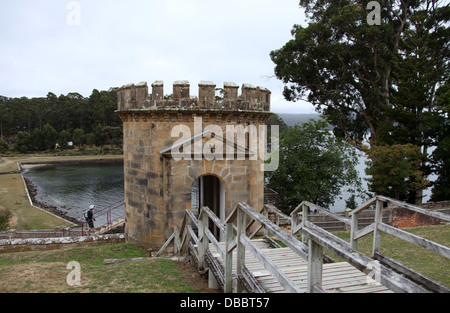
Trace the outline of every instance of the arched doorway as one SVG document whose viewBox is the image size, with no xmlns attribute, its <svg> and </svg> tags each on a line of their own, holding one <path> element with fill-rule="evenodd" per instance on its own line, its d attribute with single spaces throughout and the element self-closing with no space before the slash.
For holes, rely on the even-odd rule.
<svg viewBox="0 0 450 313">
<path fill-rule="evenodd" d="M 225 221 L 225 189 L 224 185 L 221 180 L 217 177 L 212 175 L 206 175 L 198 178 L 194 183 L 192 187 L 191 200 L 191 205 L 193 209 L 200 208 L 206 205 L 221 221 Z M 214 223 L 210 222 L 209 228 L 215 237 L 221 241 L 224 241 L 223 235 L 218 228 Z"/>
</svg>

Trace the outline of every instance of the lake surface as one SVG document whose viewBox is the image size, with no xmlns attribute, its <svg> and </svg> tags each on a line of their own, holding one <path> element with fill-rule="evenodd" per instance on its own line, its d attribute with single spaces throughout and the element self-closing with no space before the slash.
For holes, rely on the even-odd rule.
<svg viewBox="0 0 450 313">
<path fill-rule="evenodd" d="M 122 163 L 88 164 L 83 164 L 57 165 L 49 165 L 34 167 L 27 170 L 23 175 L 26 179 L 30 180 L 37 189 L 37 194 L 35 198 L 39 202 L 55 207 L 69 216 L 81 221 L 83 221 L 83 212 L 89 209 L 89 205 L 95 205 L 98 211 L 103 208 L 124 199 L 124 168 Z M 106 223 L 106 217 L 97 219 L 96 226 Z M 121 214 L 124 214 L 124 207 L 117 209 L 122 211 Z"/>
<path fill-rule="evenodd" d="M 23 176 L 32 182 L 37 189 L 36 201 L 55 207 L 69 216 L 81 221 L 83 220 L 82 213 L 88 209 L 91 204 L 95 205 L 98 210 L 120 201 L 124 198 L 124 171 L 122 163 L 106 163 L 102 164 L 96 163 L 83 163 L 85 164 L 57 165 L 48 165 L 31 168 L 26 171 Z M 349 194 L 344 193 L 341 199 L 336 199 L 335 204 L 329 207 L 330 211 L 335 212 L 343 211 L 345 208 L 345 200 L 349 199 Z M 365 177 L 364 168 L 365 170 L 364 157 L 360 156 L 357 169 L 360 174 L 361 178 Z M 198 186 L 194 184 L 193 188 L 192 207 L 198 206 L 198 200 L 195 195 L 198 193 Z M 119 217 L 124 214 L 124 205 L 114 212 L 113 217 Z M 96 226 L 106 223 L 106 218 L 101 218 L 97 220 Z M 363 180 L 363 188 L 367 190 L 367 183 Z M 429 191 L 425 191 L 426 199 L 429 198 Z M 358 205 L 362 203 L 362 199 L 357 198 Z"/>
</svg>

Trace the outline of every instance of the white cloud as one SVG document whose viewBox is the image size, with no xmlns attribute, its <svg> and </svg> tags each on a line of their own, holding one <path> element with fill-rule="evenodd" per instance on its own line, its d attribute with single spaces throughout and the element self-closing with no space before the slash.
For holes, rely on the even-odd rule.
<svg viewBox="0 0 450 313">
<path fill-rule="evenodd" d="M 285 102 L 282 96 L 282 83 L 273 77 L 274 65 L 269 56 L 270 51 L 279 48 L 291 38 L 290 31 L 294 24 L 304 23 L 304 15 L 298 5 L 298 0 L 229 0 L 225 1 L 207 0 L 186 0 L 142 1 L 98 0 L 94 1 L 80 0 L 81 16 L 79 27 L 67 25 L 67 0 L 20 0 L 0 2 L 0 37 L 2 41 L 0 48 L 0 94 L 11 97 L 22 96 L 45 96 L 49 91 L 62 95 L 74 91 L 89 96 L 93 88 L 104 89 L 133 82 L 164 80 L 168 91 L 174 80 L 190 80 L 192 93 L 196 93 L 196 85 L 202 80 L 212 80 L 219 86 L 225 81 L 233 81 L 239 85 L 246 83 L 263 86 L 272 91 L 272 111 L 277 112 L 312 112 L 311 106 Z"/>
</svg>

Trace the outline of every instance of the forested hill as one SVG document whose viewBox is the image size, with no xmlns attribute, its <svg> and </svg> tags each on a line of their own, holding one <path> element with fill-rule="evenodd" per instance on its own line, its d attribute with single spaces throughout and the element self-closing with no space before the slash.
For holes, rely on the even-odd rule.
<svg viewBox="0 0 450 313">
<path fill-rule="evenodd" d="M 278 116 L 289 126 L 293 126 L 297 124 L 302 124 L 309 121 L 311 119 L 316 120 L 318 119 L 322 116 L 318 114 L 293 114 L 281 113 L 277 113 Z"/>
<path fill-rule="evenodd" d="M 70 141 L 80 145 L 85 143 L 101 145 L 105 142 L 112 143 L 119 143 L 121 139 L 121 131 L 122 123 L 115 112 L 117 108 L 117 88 L 111 88 L 107 91 L 101 91 L 94 89 L 88 98 L 78 93 L 74 92 L 58 96 L 50 91 L 46 97 L 26 98 L 28 97 L 12 98 L 0 96 L 0 139 L 21 152 L 46 150 L 54 147 L 57 142 L 60 146 Z"/>
</svg>

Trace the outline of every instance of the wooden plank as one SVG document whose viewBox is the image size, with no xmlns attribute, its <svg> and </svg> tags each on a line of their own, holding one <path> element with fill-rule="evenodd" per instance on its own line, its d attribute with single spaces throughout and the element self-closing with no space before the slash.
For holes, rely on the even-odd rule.
<svg viewBox="0 0 450 313">
<path fill-rule="evenodd" d="M 450 222 L 450 215 L 426 209 L 410 204 L 397 200 L 383 196 L 377 196 L 377 199 L 397 205 L 397 206 L 405 208 L 410 210 L 416 212 L 429 216 L 434 217 L 440 219 L 444 221 Z"/>
<path fill-rule="evenodd" d="M 263 287 L 256 279 L 248 269 L 245 265 L 242 269 L 242 274 L 247 283 L 251 286 L 253 291 L 257 293 L 266 293 L 266 291 Z"/>
<path fill-rule="evenodd" d="M 312 293 L 314 292 L 314 286 L 321 286 L 322 282 L 323 262 L 323 250 L 322 246 L 311 240 L 309 240 L 308 264 L 307 287 L 307 292 Z"/>
<path fill-rule="evenodd" d="M 345 241 L 321 229 L 314 225 L 309 223 L 302 231 L 309 236 L 313 240 L 320 244 L 320 245 L 338 255 L 361 271 L 368 274 L 373 270 L 369 266 L 373 261 L 373 260 L 356 251 Z M 409 292 L 416 293 L 420 292 L 427 293 L 428 291 L 422 287 L 405 278 L 382 265 L 380 265 L 380 282 L 390 289 L 396 292 Z"/>
<path fill-rule="evenodd" d="M 172 234 L 169 238 L 164 244 L 161 248 L 157 253 L 156 255 L 157 257 L 163 253 L 168 246 L 172 241 L 173 239 L 174 241 L 175 233 L 172 233 Z"/>
<path fill-rule="evenodd" d="M 266 218 L 257 212 L 252 208 L 248 205 L 244 203 L 237 204 L 250 216 L 250 218 L 254 219 L 263 225 L 282 242 L 288 247 L 290 248 L 299 255 L 306 260 L 307 258 L 307 249 L 306 245 L 299 242 L 293 235 L 287 234 L 284 230 L 272 223 Z"/>
<path fill-rule="evenodd" d="M 378 229 L 382 231 L 414 244 L 436 253 L 447 258 L 450 258 L 450 248 L 444 246 L 434 242 L 418 236 L 396 228 L 383 223 L 378 225 Z"/>
<path fill-rule="evenodd" d="M 318 211 L 322 213 L 321 214 L 331 217 L 336 220 L 350 226 L 351 224 L 350 220 L 349 219 L 338 215 L 334 213 L 319 206 L 312 203 L 306 202 L 305 203 L 308 207 L 313 208 Z"/>
<path fill-rule="evenodd" d="M 351 216 L 351 224 L 350 243 L 351 247 L 355 250 L 357 250 L 357 239 L 356 234 L 358 230 L 359 226 L 359 222 L 358 219 L 359 217 L 359 213 L 356 214 L 352 215 Z"/>
<path fill-rule="evenodd" d="M 379 225 L 382 221 L 382 213 L 383 203 L 382 201 L 377 199 L 376 203 L 374 227 L 373 240 L 372 257 L 376 252 L 380 251 L 381 245 L 381 234 L 379 230 Z"/>
<path fill-rule="evenodd" d="M 396 271 L 401 273 L 405 275 L 409 278 L 421 284 L 427 288 L 435 292 L 440 293 L 450 293 L 450 288 L 446 287 L 431 279 L 411 269 L 388 257 L 378 253 L 374 256 L 378 260 L 383 264 L 388 266 Z"/>
<path fill-rule="evenodd" d="M 364 203 L 354 210 L 352 210 L 349 214 L 349 216 L 351 216 L 355 214 L 357 214 L 363 211 L 375 203 L 377 199 L 377 197 L 375 197 Z"/>
<path fill-rule="evenodd" d="M 356 240 L 364 236 L 365 236 L 374 231 L 375 225 L 373 222 L 372 224 L 371 224 L 364 228 L 355 232 L 353 235 L 353 239 Z"/>
<path fill-rule="evenodd" d="M 285 289 L 288 292 L 303 293 L 303 291 L 299 288 L 278 268 L 276 264 L 275 264 L 264 254 L 245 236 L 241 236 L 241 242 L 245 245 L 246 249 L 249 249 L 264 266 L 268 270 L 271 272 Z"/>
<path fill-rule="evenodd" d="M 221 234 L 225 232 L 225 227 L 221 220 L 207 207 L 203 207 L 202 210 L 203 213 L 204 211 L 207 215 L 220 230 Z M 200 213 L 199 220 L 202 216 L 202 213 Z"/>
<path fill-rule="evenodd" d="M 226 240 L 225 251 L 226 257 L 224 261 L 225 261 L 225 270 L 224 289 L 225 293 L 231 293 L 232 291 L 232 277 L 233 269 L 232 271 L 233 261 L 233 250 L 230 246 L 232 245 L 233 239 L 233 224 L 231 223 L 227 223 L 226 226 Z"/>
</svg>

